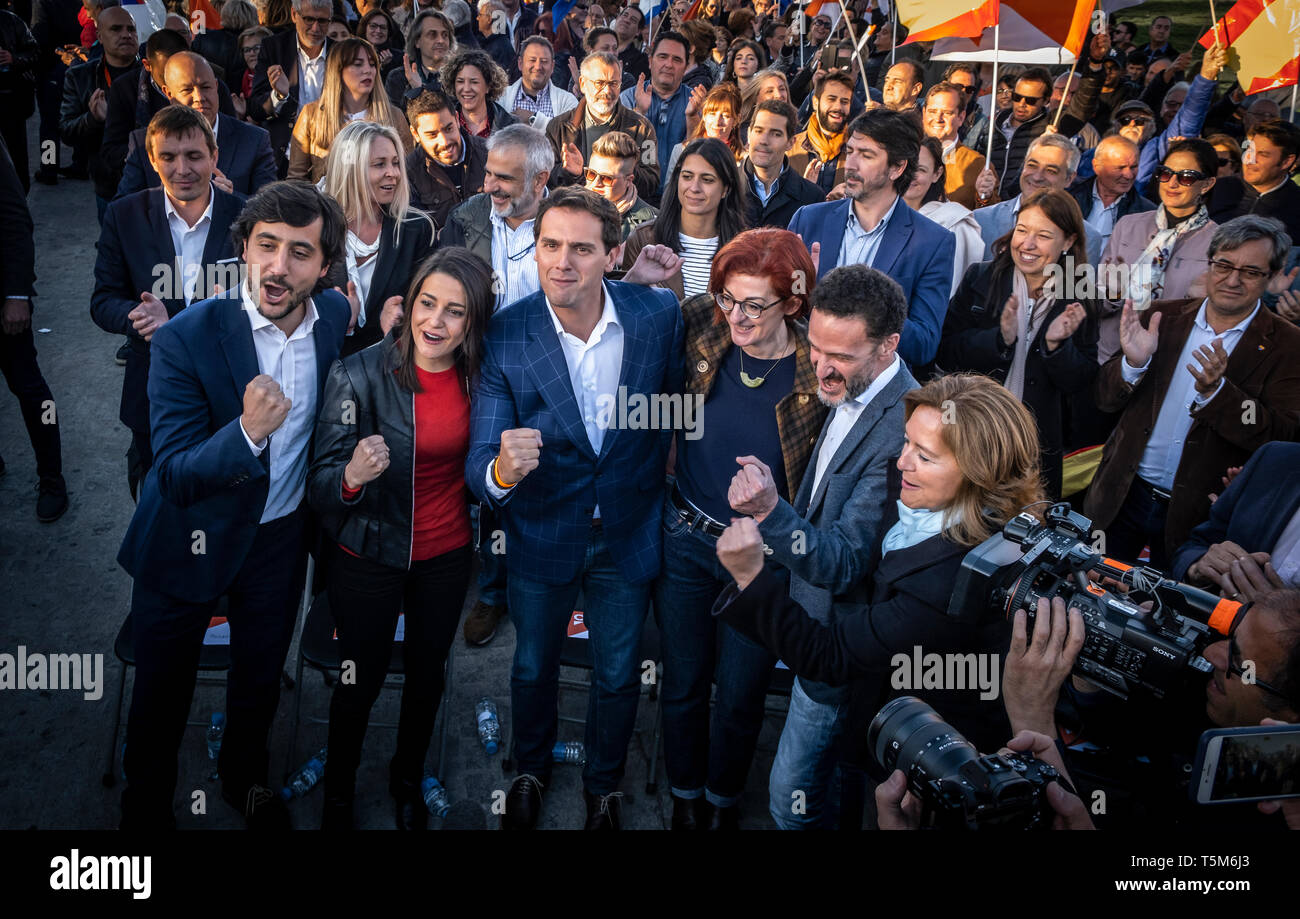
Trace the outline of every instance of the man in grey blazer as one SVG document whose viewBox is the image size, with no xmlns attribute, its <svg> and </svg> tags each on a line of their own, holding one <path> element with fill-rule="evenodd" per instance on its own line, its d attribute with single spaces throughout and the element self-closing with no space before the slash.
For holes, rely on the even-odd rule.
<svg viewBox="0 0 1300 919">
<path fill-rule="evenodd" d="M 896 352 L 908 306 L 901 287 L 887 275 L 859 263 L 831 270 L 813 290 L 808 333 L 820 400 L 831 408 L 793 504 L 778 497 L 771 471 L 754 457 L 742 457 L 728 495 L 733 510 L 755 518 L 774 561 L 790 569 L 790 596 L 818 621 L 828 625 L 838 613 L 866 601 L 867 563 L 883 535 L 881 523 L 888 505 L 887 472 L 902 451 L 905 393 L 919 386 Z M 788 715 L 769 780 L 770 812 L 778 826 L 785 829 L 832 828 L 836 822 L 837 802 L 832 790 L 838 742 L 847 706 L 847 689 L 796 678 Z"/>
</svg>

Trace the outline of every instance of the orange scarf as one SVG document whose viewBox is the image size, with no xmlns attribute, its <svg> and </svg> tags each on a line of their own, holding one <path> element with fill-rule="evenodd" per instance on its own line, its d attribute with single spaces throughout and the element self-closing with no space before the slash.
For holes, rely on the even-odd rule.
<svg viewBox="0 0 1300 919">
<path fill-rule="evenodd" d="M 827 135 L 821 127 L 817 114 L 813 113 L 808 122 L 806 130 L 807 141 L 822 163 L 833 163 L 839 156 L 846 138 L 846 131 L 836 135 Z"/>
</svg>

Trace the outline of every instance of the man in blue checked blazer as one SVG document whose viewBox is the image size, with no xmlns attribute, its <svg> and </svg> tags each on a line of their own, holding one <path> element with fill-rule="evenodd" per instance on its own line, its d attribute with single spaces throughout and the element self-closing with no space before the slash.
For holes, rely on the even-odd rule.
<svg viewBox="0 0 1300 919">
<path fill-rule="evenodd" d="M 467 481 L 480 500 L 498 508 L 505 530 L 508 608 L 518 637 L 511 679 L 513 741 L 518 773 L 507 798 L 503 829 L 535 828 L 556 739 L 559 660 L 570 618 L 581 593 L 594 666 L 594 686 L 586 722 L 587 761 L 583 773 L 588 829 L 618 829 L 621 823 L 618 792 L 639 698 L 639 645 L 652 582 L 660 568 L 664 468 L 674 426 L 689 416 L 648 407 L 681 404 L 684 373 L 683 321 L 676 299 L 667 291 L 603 279 L 621 260 L 621 222 L 614 205 L 583 188 L 565 188 L 544 200 L 534 225 L 541 290 L 497 312 L 485 340 L 480 381 L 472 402 Z"/>
<path fill-rule="evenodd" d="M 816 257 L 819 277 L 842 265 L 865 264 L 898 281 L 908 302 L 908 312 L 897 354 L 914 369 L 934 361 L 949 302 L 954 269 L 955 241 L 952 233 L 911 209 L 901 197 L 913 179 L 922 134 L 913 116 L 879 107 L 865 112 L 850 125 L 844 147 L 846 195 L 843 199 L 802 206 L 792 218 L 788 229 L 798 234 Z"/>
</svg>

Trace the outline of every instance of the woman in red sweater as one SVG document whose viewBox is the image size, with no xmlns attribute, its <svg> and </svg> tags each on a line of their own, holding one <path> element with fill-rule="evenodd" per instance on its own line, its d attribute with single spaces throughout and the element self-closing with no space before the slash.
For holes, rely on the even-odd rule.
<svg viewBox="0 0 1300 919">
<path fill-rule="evenodd" d="M 329 564 L 328 593 L 343 660 L 355 661 L 354 682 L 337 682 L 331 703 L 323 828 L 352 828 L 355 777 L 370 710 L 384 682 L 399 615 L 403 614 L 405 675 L 396 752 L 389 769 L 399 829 L 425 829 L 428 816 L 419 790 L 425 759 L 443 687 L 444 664 L 461 614 L 472 565 L 472 537 L 463 471 L 469 442 L 469 391 L 478 367 L 481 342 L 492 312 L 491 268 L 466 248 L 450 247 L 436 252 L 418 267 L 405 300 L 404 317 L 382 341 L 333 364 L 321 400 L 315 435 L 315 458 L 309 474 L 308 496 L 337 547 Z"/>
</svg>

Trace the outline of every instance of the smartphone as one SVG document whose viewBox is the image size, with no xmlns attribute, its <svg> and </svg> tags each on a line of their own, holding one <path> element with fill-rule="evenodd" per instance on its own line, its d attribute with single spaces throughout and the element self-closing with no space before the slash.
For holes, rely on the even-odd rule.
<svg viewBox="0 0 1300 919">
<path fill-rule="evenodd" d="M 821 51 L 818 65 L 819 69 L 827 71 L 834 69 L 850 70 L 854 51 L 849 43 L 839 43 L 829 42 Z"/>
<path fill-rule="evenodd" d="M 1300 725 L 1277 725 L 1207 730 L 1201 736 L 1193 775 L 1198 776 L 1191 789 L 1195 799 L 1199 804 L 1238 803 L 1300 797 Z"/>
</svg>

